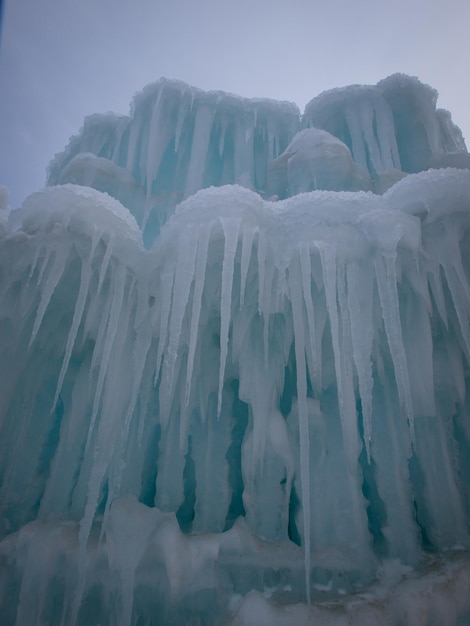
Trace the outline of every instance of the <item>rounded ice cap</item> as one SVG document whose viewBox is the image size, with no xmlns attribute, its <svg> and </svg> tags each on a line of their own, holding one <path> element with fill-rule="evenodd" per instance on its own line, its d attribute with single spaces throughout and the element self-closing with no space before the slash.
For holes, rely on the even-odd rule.
<svg viewBox="0 0 470 626">
<path fill-rule="evenodd" d="M 348 191 L 371 190 L 372 184 L 369 174 L 355 163 L 352 157 L 350 149 L 339 139 L 325 130 L 317 128 L 308 128 L 297 133 L 285 151 L 276 159 L 269 164 L 268 181 L 268 190 L 271 195 L 291 196 L 317 189 L 336 191 Z"/>
<path fill-rule="evenodd" d="M 20 227 L 27 232 L 48 231 L 59 225 L 66 227 L 73 224 L 74 230 L 83 231 L 87 233 L 96 231 L 109 232 L 124 240 L 132 240 L 138 244 L 142 244 L 141 232 L 133 215 L 117 200 L 106 194 L 89 187 L 69 184 L 54 187 L 46 188 L 29 196 L 18 213 L 17 218 Z"/>
<path fill-rule="evenodd" d="M 199 220 L 202 216 L 217 218 L 253 214 L 263 210 L 265 203 L 259 194 L 240 185 L 226 185 L 218 187 L 211 187 L 200 190 L 193 195 L 182 201 L 175 209 L 175 217 L 177 219 L 184 214 L 184 219 L 190 221 L 193 219 Z"/>
<path fill-rule="evenodd" d="M 458 213 L 470 216 L 470 170 L 464 169 L 448 168 L 427 171 L 409 175 L 395 184 L 384 194 L 384 198 L 391 209 L 418 216 L 422 219 L 426 219 L 428 222 L 444 216 Z"/>
</svg>

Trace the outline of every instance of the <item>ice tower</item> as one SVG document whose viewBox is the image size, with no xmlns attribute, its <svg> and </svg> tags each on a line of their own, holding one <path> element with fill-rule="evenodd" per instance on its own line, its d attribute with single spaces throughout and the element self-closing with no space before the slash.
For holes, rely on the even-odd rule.
<svg viewBox="0 0 470 626">
<path fill-rule="evenodd" d="M 373 86 L 352 86 L 323 93 L 308 104 L 303 117 L 293 103 L 246 99 L 218 92 L 206 93 L 175 81 L 161 80 L 136 95 L 129 116 L 93 115 L 49 168 L 49 187 L 28 197 L 22 208 L 8 213 L 5 201 L 0 204 L 0 612 L 2 625 L 112 626 L 294 624 L 468 624 L 470 619 L 470 407 L 468 394 L 470 354 L 470 161 L 461 132 L 446 111 L 436 110 L 437 92 L 413 78 L 396 74 Z"/>
</svg>

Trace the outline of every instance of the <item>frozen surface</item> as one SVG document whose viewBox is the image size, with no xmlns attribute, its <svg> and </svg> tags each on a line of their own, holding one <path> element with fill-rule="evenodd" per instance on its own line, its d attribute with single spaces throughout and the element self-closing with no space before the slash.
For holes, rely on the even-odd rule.
<svg viewBox="0 0 470 626">
<path fill-rule="evenodd" d="M 180 82 L 161 79 L 134 96 L 129 116 L 93 115 L 85 119 L 84 125 L 79 134 L 73 137 L 64 152 L 56 156 L 49 169 L 49 184 L 69 182 L 93 186 L 116 197 L 135 214 L 147 240 L 152 242 L 163 223 L 182 199 L 205 187 L 235 183 L 259 190 L 266 189 L 268 163 L 285 149 L 300 126 L 300 113 L 295 104 L 264 99 L 248 99 L 220 92 L 205 92 Z M 92 160 L 91 155 L 100 158 Z"/>
<path fill-rule="evenodd" d="M 65 183 L 31 195 L 20 210 L 9 213 L 6 191 L 0 190 L 0 573 L 0 613 L 5 625 L 271 624 L 441 624 L 461 626 L 469 621 L 470 428 L 467 390 L 470 354 L 470 171 L 465 165 L 466 151 L 450 118 L 434 113 L 435 93 L 412 78 L 395 76 L 373 87 L 348 88 L 323 95 L 306 110 L 337 119 L 342 106 L 359 116 L 355 136 L 374 153 L 374 168 L 360 163 L 345 138 L 311 126 L 298 132 L 299 117 L 294 105 L 203 92 L 162 80 L 136 96 L 131 117 L 92 116 L 51 168 L 51 178 Z M 440 146 L 433 155 L 460 155 L 458 167 L 404 173 L 395 120 L 409 124 L 410 106 Z M 149 202 L 159 187 L 184 170 L 180 203 L 160 205 Z"/>
<path fill-rule="evenodd" d="M 319 189 L 338 191 L 348 191 L 371 190 L 372 186 L 372 181 L 367 171 L 362 169 L 354 162 L 349 148 L 336 137 L 325 131 L 315 128 L 308 128 L 297 133 L 283 154 L 269 164 L 268 185 L 268 194 L 280 197 L 294 196 L 300 193 Z"/>
<path fill-rule="evenodd" d="M 440 109 L 436 110 L 437 92 L 417 79 L 401 74 L 396 74 L 379 82 L 377 86 L 367 86 L 357 85 L 328 91 L 315 98 L 307 105 L 302 122 L 304 127 L 317 127 L 328 131 L 343 141 L 351 150 L 355 161 L 374 177 L 390 169 L 396 169 L 411 173 L 428 169 L 431 159 L 449 152 L 467 152 L 460 129 L 454 125 L 448 112 Z"/>
<path fill-rule="evenodd" d="M 302 117 L 295 104 L 264 99 L 248 99 L 220 92 L 205 92 L 180 82 L 161 79 L 134 96 L 129 116 L 98 114 L 87 117 L 80 132 L 71 139 L 64 152 L 56 155 L 49 168 L 49 185 L 69 183 L 91 186 L 116 198 L 132 212 L 142 230 L 145 246 L 150 247 L 161 228 L 180 201 L 202 188 L 236 183 L 258 192 L 265 197 L 278 196 L 282 198 L 317 189 L 340 191 L 372 190 L 381 194 L 403 175 L 435 167 L 470 167 L 469 159 L 461 131 L 453 122 L 449 112 L 436 108 L 437 92 L 414 78 L 398 74 L 381 81 L 377 86 L 350 86 L 320 94 L 308 104 Z"/>
</svg>

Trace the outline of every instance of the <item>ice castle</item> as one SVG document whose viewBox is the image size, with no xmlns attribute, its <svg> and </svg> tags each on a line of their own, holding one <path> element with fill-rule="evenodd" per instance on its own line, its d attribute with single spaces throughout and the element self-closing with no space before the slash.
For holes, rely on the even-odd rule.
<svg viewBox="0 0 470 626">
<path fill-rule="evenodd" d="M 352 86 L 323 93 L 310 102 L 302 116 L 295 104 L 199 90 L 177 81 L 159 80 L 135 96 L 129 116 L 92 115 L 50 166 L 48 187 L 30 196 L 19 210 L 8 212 L 4 193 L 0 201 L 0 623 L 5 626 L 322 625 L 465 625 L 470 623 L 470 324 L 470 159 L 461 133 L 448 112 L 436 108 L 437 92 L 415 79 L 398 73 L 372 86 Z"/>
</svg>

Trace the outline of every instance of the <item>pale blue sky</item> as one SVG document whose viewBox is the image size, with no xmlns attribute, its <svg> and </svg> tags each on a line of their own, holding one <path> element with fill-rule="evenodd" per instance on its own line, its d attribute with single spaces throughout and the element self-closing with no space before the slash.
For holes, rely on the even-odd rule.
<svg viewBox="0 0 470 626">
<path fill-rule="evenodd" d="M 440 93 L 438 106 L 449 109 L 470 144 L 470 83 L 468 79 L 470 0 L 396 0 L 392 2 L 372 0 L 79 0 L 5 0 L 2 38 L 0 44 L 0 182 L 10 187 L 12 207 L 18 206 L 25 196 L 44 185 L 46 166 L 55 153 L 63 149 L 70 135 L 78 131 L 86 115 L 110 110 L 127 114 L 132 95 L 146 84 L 163 76 L 182 80 L 204 89 L 218 89 L 251 97 L 266 97 L 295 101 L 302 111 L 306 103 L 325 89 L 356 83 L 372 84 L 394 72 L 406 72 L 435 87 Z"/>
</svg>

